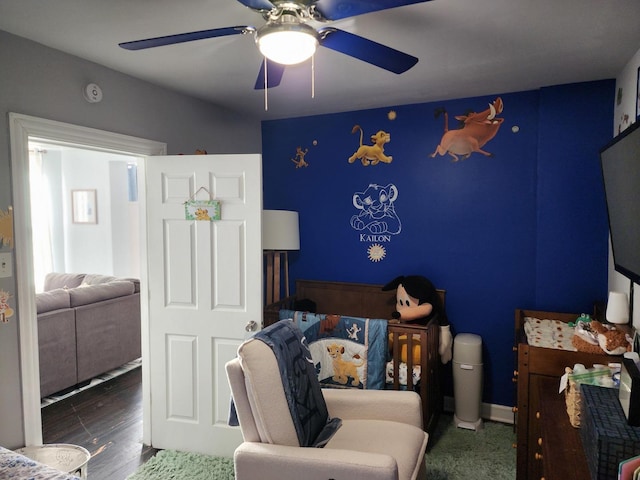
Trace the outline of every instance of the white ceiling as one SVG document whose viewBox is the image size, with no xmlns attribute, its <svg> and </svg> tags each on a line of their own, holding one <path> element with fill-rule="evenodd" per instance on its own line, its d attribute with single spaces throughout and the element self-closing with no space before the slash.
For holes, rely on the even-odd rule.
<svg viewBox="0 0 640 480">
<path fill-rule="evenodd" d="M 261 26 L 265 23 L 261 16 L 233 0 L 0 0 L 0 29 L 106 66 L 121 72 L 260 118 L 281 118 L 433 101 L 534 89 L 545 86 L 615 77 L 640 47 L 640 0 L 436 0 L 363 15 L 335 22 L 337 27 L 419 57 L 419 63 L 405 74 L 397 75 L 328 49 L 320 48 L 315 57 L 315 98 L 311 98 L 311 63 L 287 68 L 280 86 L 268 91 L 268 109 L 265 113 L 264 93 L 253 89 L 262 60 L 251 36 L 235 35 L 134 52 L 117 47 L 120 42 L 184 32 L 239 25 Z"/>
</svg>

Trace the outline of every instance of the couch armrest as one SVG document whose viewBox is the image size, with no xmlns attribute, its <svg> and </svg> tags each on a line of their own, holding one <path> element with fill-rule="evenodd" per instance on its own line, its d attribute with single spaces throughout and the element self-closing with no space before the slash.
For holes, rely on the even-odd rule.
<svg viewBox="0 0 640 480">
<path fill-rule="evenodd" d="M 398 478 L 398 471 L 396 461 L 390 455 L 359 452 L 351 450 L 341 450 L 326 448 L 306 448 L 248 442 L 244 442 L 235 451 L 234 457 L 236 480 L 251 480 L 261 478 L 276 478 L 280 480 L 326 480 L 332 478 L 379 480 L 394 480 Z"/>
<path fill-rule="evenodd" d="M 330 417 L 337 417 L 343 419 L 372 419 L 394 421 L 412 425 L 422 429 L 422 409 L 420 396 L 415 392 L 407 391 L 381 390 L 334 389 L 324 388 L 323 393 Z"/>
</svg>

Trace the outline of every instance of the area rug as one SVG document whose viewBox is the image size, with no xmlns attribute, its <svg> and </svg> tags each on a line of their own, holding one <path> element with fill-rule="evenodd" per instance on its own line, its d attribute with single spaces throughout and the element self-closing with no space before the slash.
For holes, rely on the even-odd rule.
<svg viewBox="0 0 640 480">
<path fill-rule="evenodd" d="M 480 431 L 465 430 L 454 426 L 452 415 L 442 414 L 436 429 L 430 439 L 430 447 L 426 455 L 427 475 L 428 480 L 453 480 L 471 478 L 499 480 L 513 480 L 516 476 L 516 451 L 512 446 L 516 439 L 513 426 L 495 422 L 486 422 Z M 164 450 L 159 452 L 126 480 L 234 480 L 233 460 L 229 458 L 215 457 L 197 454 Z"/>
<path fill-rule="evenodd" d="M 469 478 L 500 480 L 512 480 L 516 478 L 516 450 L 513 446 L 516 442 L 516 434 L 512 425 L 496 422 L 484 422 L 483 427 L 479 431 L 467 430 L 456 427 L 452 415 L 448 414 L 442 414 L 439 419 L 438 424 L 429 441 L 430 447 L 426 454 L 427 476 L 428 480 L 449 480 Z"/>
<path fill-rule="evenodd" d="M 233 460 L 230 458 L 209 456 L 192 453 L 179 452 L 171 450 L 162 450 L 149 460 L 137 471 L 126 480 L 234 480 L 234 473 Z"/>
</svg>

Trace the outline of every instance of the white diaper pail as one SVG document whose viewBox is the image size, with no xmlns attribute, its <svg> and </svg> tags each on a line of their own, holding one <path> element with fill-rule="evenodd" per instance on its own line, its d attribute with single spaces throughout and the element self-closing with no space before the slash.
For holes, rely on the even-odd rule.
<svg viewBox="0 0 640 480">
<path fill-rule="evenodd" d="M 453 370 L 455 410 L 454 419 L 456 427 L 473 430 L 478 430 L 482 428 L 481 409 L 483 373 L 482 352 L 482 338 L 476 334 L 461 333 L 455 336 L 453 347 Z"/>
</svg>

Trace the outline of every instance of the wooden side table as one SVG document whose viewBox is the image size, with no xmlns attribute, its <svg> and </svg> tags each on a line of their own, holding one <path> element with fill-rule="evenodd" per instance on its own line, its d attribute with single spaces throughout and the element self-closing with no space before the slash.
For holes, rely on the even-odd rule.
<svg viewBox="0 0 640 480">
<path fill-rule="evenodd" d="M 15 451 L 35 461 L 42 463 L 58 470 L 78 476 L 83 479 L 87 479 L 87 465 L 91 455 L 86 449 L 80 446 L 68 444 L 47 444 L 40 446 L 28 446 Z"/>
</svg>

